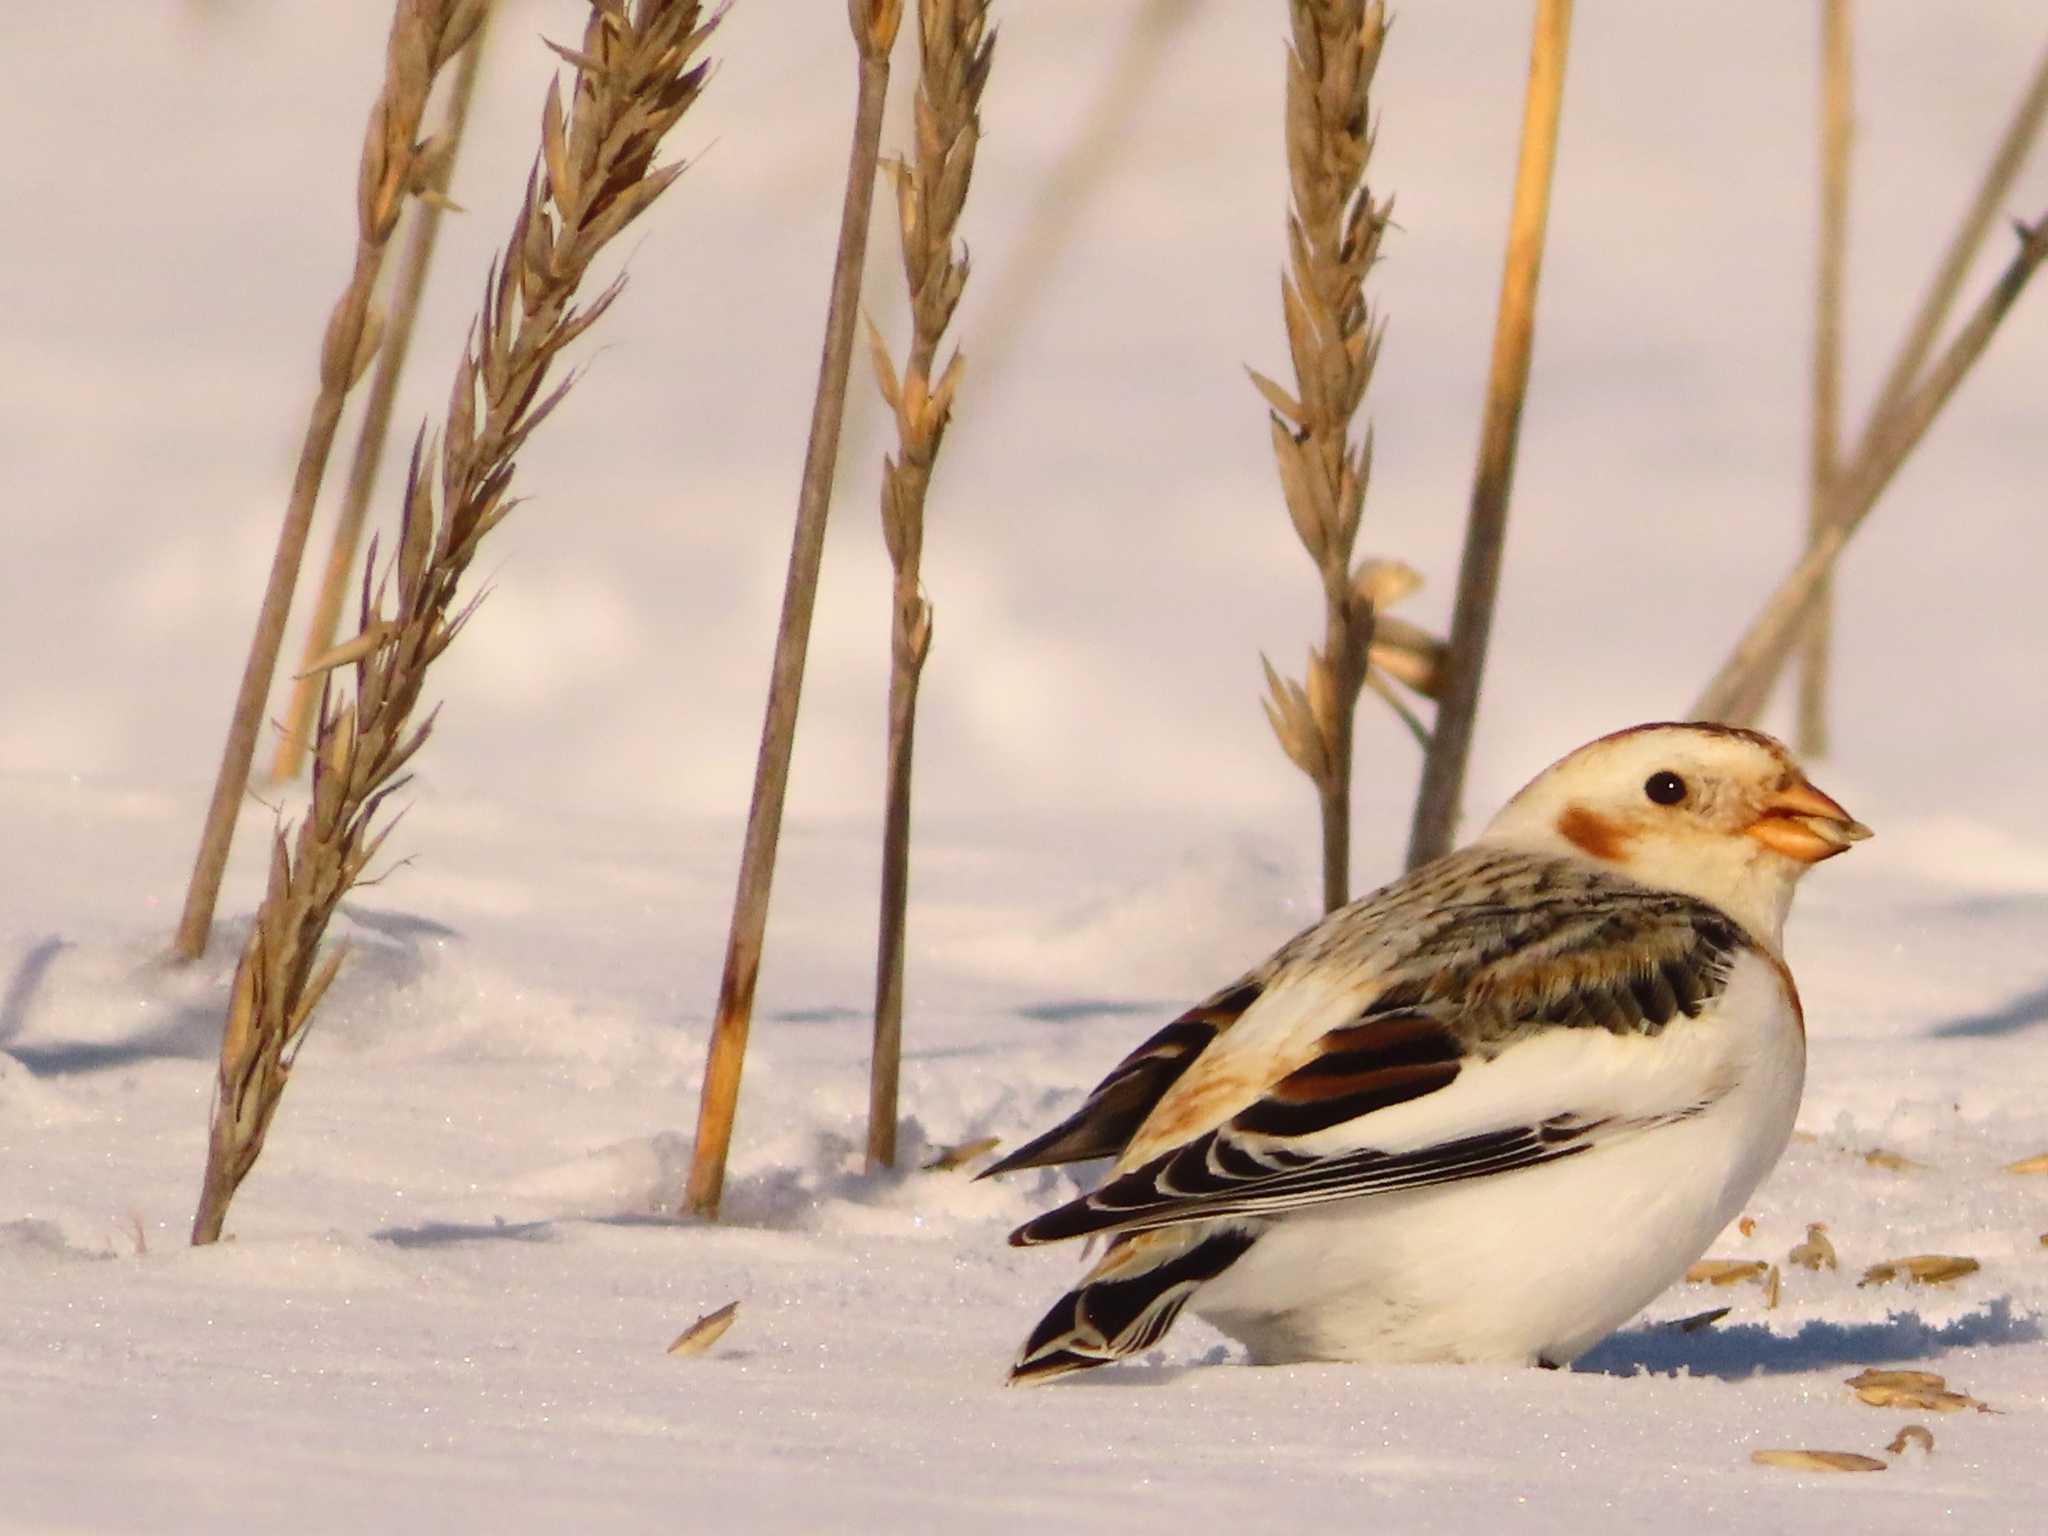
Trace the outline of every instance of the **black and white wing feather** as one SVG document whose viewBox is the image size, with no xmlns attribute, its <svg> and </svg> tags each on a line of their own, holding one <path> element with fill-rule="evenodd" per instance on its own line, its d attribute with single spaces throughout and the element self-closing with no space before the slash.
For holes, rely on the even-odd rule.
<svg viewBox="0 0 2048 1536">
<path fill-rule="evenodd" d="M 1578 1154 L 1603 1141 L 1691 1115 L 1706 1107 L 1696 1061 L 1642 1047 L 1672 1025 L 1709 1016 L 1738 957 L 1755 948 L 1739 926 L 1711 905 L 1556 861 L 1524 857 L 1499 880 L 1465 883 L 1477 894 L 1410 915 L 1405 951 L 1376 967 L 1373 982 L 1345 1021 L 1290 1042 L 1278 1020 L 1325 1020 L 1349 920 L 1377 903 L 1364 903 L 1307 932 L 1256 974 L 1265 980 L 1227 1036 L 1216 1030 L 1153 1091 L 1143 1124 L 1126 1129 L 1137 1094 L 1111 1109 L 1145 1066 L 1145 1053 L 1182 1026 L 1177 1023 L 1112 1073 L 1074 1118 L 1000 1166 L 1029 1166 L 1042 1152 L 1126 1138 L 1120 1172 L 1095 1191 L 1024 1224 L 1011 1241 L 1029 1245 L 1101 1232 L 1140 1232 L 1194 1221 L 1275 1216 L 1299 1208 L 1499 1174 Z"/>
</svg>

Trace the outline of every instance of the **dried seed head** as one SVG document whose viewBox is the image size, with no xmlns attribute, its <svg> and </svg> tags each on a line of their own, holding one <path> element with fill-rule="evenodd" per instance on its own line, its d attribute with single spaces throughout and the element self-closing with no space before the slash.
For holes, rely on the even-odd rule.
<svg viewBox="0 0 2048 1536">
<path fill-rule="evenodd" d="M 1423 577 L 1414 567 L 1397 559 L 1369 558 L 1359 564 L 1353 579 L 1353 593 L 1382 612 L 1411 596 L 1423 586 Z"/>
</svg>

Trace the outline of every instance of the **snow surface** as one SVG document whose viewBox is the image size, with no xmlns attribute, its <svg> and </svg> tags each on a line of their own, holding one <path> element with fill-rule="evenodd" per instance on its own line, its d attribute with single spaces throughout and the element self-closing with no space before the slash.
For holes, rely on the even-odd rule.
<svg viewBox="0 0 2048 1536">
<path fill-rule="evenodd" d="M 268 808 L 250 807 L 213 950 L 185 970 L 162 961 L 294 447 L 322 310 L 343 278 L 358 130 L 380 61 L 383 7 L 194 0 L 148 8 L 5 8 L 0 182 L 33 219 L 0 245 L 0 479 L 12 512 L 0 610 L 0 1529 L 189 1531 L 283 1519 L 300 1529 L 1257 1529 L 1365 1519 L 1381 1531 L 1605 1531 L 1721 1519 L 1747 1530 L 2034 1531 L 2048 1486 L 2048 1182 L 2000 1170 L 2048 1147 L 2048 811 L 2041 800 L 2046 300 L 2031 293 L 1854 548 L 1844 570 L 1837 752 L 1815 775 L 1880 834 L 1809 881 L 1790 928 L 1813 1039 L 1803 1138 L 1714 1254 L 1775 1260 L 1825 1220 L 1843 1268 L 1785 1272 L 1783 1295 L 1682 1286 L 1570 1373 L 1250 1367 L 1192 1319 L 1143 1362 L 1029 1393 L 1000 1386 L 1013 1347 L 1072 1272 L 1072 1255 L 1007 1248 L 1007 1227 L 1074 1188 L 1070 1176 L 860 1172 L 887 631 L 872 496 L 883 423 L 864 395 L 851 425 L 724 1224 L 668 1217 L 686 1163 L 801 447 L 852 76 L 838 0 L 740 0 L 719 43 L 721 74 L 679 144 L 701 159 L 647 222 L 589 377 L 524 462 L 527 506 L 485 561 L 495 591 L 436 686 L 448 704 L 396 843 L 409 858 L 336 925 L 354 947 L 222 1246 L 185 1248 L 227 977 L 256 895 Z M 1037 287 L 1009 268 L 1138 7 L 1035 0 L 1008 6 L 969 225 L 977 266 L 961 332 L 975 367 L 938 479 L 926 575 L 939 615 L 921 725 L 904 1155 L 1041 1128 L 1137 1038 L 1313 916 L 1313 805 L 1256 715 L 1257 651 L 1289 664 L 1316 628 L 1310 572 L 1278 507 L 1260 410 L 1237 365 L 1279 366 L 1278 8 L 1209 0 L 1189 16 Z M 1810 6 L 1581 8 L 1506 582 L 1470 795 L 1477 814 L 1580 739 L 1683 708 L 1797 545 L 1812 214 Z M 1425 570 L 1417 618 L 1443 622 L 1476 423 L 1527 36 L 1518 9 L 1470 0 L 1405 11 L 1384 63 L 1378 178 L 1399 209 L 1378 283 L 1391 323 L 1371 406 L 1380 442 L 1364 543 Z M 1850 370 L 1859 409 L 2043 39 L 2035 6 L 1863 7 Z M 572 32 L 577 5 L 509 0 L 403 413 L 429 411 L 530 148 L 546 61 L 534 37 Z M 1932 1368 L 2001 1411 L 1929 1418 L 1937 1448 L 1860 1479 L 1752 1467 L 1760 1446 L 1878 1451 L 1912 1414 L 1862 1407 L 1840 1381 L 1884 1363 Z M 1397 867 L 1415 754 L 1367 711 L 1356 850 L 1362 880 Z M 1858 1287 L 1865 1265 L 1919 1251 L 1974 1255 L 1982 1271 L 1943 1288 Z M 677 1331 L 734 1298 L 739 1321 L 704 1357 L 668 1358 Z M 869 303 L 900 332 L 891 265 L 879 241 Z M 2012 211 L 2048 207 L 2048 167 L 2033 167 Z M 1690 1335 L 1669 1322 L 1726 1303 L 1730 1317 Z"/>
</svg>

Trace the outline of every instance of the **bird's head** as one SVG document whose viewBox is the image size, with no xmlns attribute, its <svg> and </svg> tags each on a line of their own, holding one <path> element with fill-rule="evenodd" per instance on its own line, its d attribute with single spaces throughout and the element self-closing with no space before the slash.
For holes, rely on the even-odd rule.
<svg viewBox="0 0 2048 1536">
<path fill-rule="evenodd" d="M 1777 945 L 1796 881 L 1815 863 L 1841 852 L 1871 833 L 1828 795 L 1814 788 L 1786 749 L 1766 734 L 1702 723 L 1645 725 L 1595 740 L 1549 767 L 1514 797 L 1483 833 L 1482 840 L 1583 858 L 1617 870 L 1645 884 L 1697 896 L 1727 911 L 1757 934 Z"/>
</svg>

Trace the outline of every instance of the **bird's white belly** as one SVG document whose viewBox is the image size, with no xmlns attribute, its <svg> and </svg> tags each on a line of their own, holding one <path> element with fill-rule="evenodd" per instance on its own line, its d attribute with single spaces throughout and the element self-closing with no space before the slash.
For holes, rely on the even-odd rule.
<svg viewBox="0 0 2048 1536">
<path fill-rule="evenodd" d="M 1803 1082 L 1804 1038 L 1788 1009 L 1734 1044 L 1736 1086 L 1694 1117 L 1644 1130 L 1533 1169 L 1309 1209 L 1272 1223 L 1244 1257 L 1198 1292 L 1191 1304 L 1208 1321 L 1243 1342 L 1260 1363 L 1300 1360 L 1568 1362 L 1625 1322 L 1678 1278 L 1740 1209 L 1789 1140 Z"/>
</svg>

